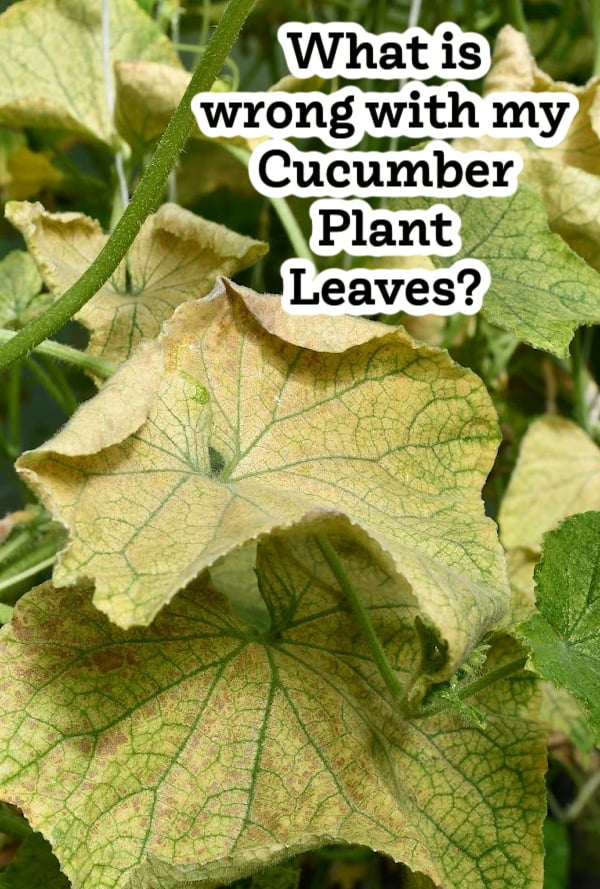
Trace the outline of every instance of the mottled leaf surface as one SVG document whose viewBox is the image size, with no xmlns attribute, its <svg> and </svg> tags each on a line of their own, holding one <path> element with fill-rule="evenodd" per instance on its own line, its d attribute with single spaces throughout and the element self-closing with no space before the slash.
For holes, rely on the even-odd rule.
<svg viewBox="0 0 600 889">
<path fill-rule="evenodd" d="M 24 0 L 11 6 L 0 18 L 0 122 L 14 127 L 31 126 L 64 129 L 112 144 L 119 140 L 109 113 L 102 55 L 101 4 L 93 0 Z M 153 20 L 141 10 L 135 0 L 110 0 L 110 88 L 112 92 L 112 63 L 117 60 L 138 58 L 178 65 L 177 53 Z M 56 69 L 60 59 L 60 72 Z"/>
<path fill-rule="evenodd" d="M 536 567 L 535 578 L 537 585 L 537 613 L 530 616 L 519 628 L 519 635 L 527 641 L 532 650 L 531 659 L 538 673 L 560 687 L 567 687 L 586 707 L 597 739 L 600 735 L 600 512 L 588 512 L 567 518 L 560 527 L 545 536 L 541 560 Z"/>
<path fill-rule="evenodd" d="M 267 251 L 267 245 L 236 233 L 221 225 L 205 220 L 174 204 L 165 204 L 145 221 L 126 258 L 109 280 L 75 317 L 90 330 L 89 352 L 112 361 L 123 361 L 142 338 L 157 337 L 163 323 L 180 303 L 208 294 L 219 274 L 231 275 L 253 263 Z M 56 296 L 62 295 L 89 266 L 108 239 L 96 221 L 80 213 L 49 213 L 38 203 L 14 203 L 7 205 L 7 217 L 22 233 L 49 290 Z"/>
<path fill-rule="evenodd" d="M 545 206 L 541 197 L 530 187 L 522 184 L 513 196 L 505 198 L 471 198 L 467 196 L 444 201 L 461 217 L 461 250 L 452 257 L 435 257 L 436 266 L 448 267 L 461 258 L 477 258 L 487 265 L 491 274 L 491 285 L 484 297 L 482 311 L 490 321 L 508 331 L 523 342 L 565 357 L 575 329 L 580 325 L 600 322 L 600 276 L 579 256 L 572 251 L 560 236 L 550 231 Z M 413 209 L 429 207 L 436 203 L 435 199 L 421 198 L 391 202 L 396 209 Z"/>
<path fill-rule="evenodd" d="M 484 733 L 443 715 L 407 722 L 399 717 L 315 543 L 289 534 L 262 547 L 257 562 L 262 591 L 271 613 L 272 631 L 264 637 L 238 621 L 203 579 L 168 605 L 150 627 L 121 631 L 94 609 L 85 590 L 40 587 L 18 604 L 13 625 L 0 636 L 7 676 L 0 690 L 0 792 L 23 807 L 32 824 L 47 836 L 77 889 L 172 888 L 184 881 L 226 882 L 302 851 L 333 842 L 366 844 L 427 875 L 442 889 L 526 889 L 540 884 L 542 869 L 541 825 L 544 813 L 544 739 L 536 722 L 532 679 L 523 674 L 495 685 L 478 700 L 488 723 Z M 397 581 L 349 536 L 332 538 L 401 679 L 409 682 L 418 654 L 412 629 L 413 605 L 398 602 Z M 515 656 L 511 646 L 499 641 L 490 655 L 490 669 Z"/>
<path fill-rule="evenodd" d="M 424 617 L 449 644 L 448 672 L 506 611 L 508 599 L 504 560 L 493 523 L 484 516 L 480 491 L 496 452 L 497 432 L 494 410 L 479 378 L 454 364 L 445 352 L 416 343 L 403 331 L 357 318 L 336 318 L 338 345 L 331 346 L 332 326 L 320 324 L 318 318 L 299 319 L 293 331 L 277 297 L 261 296 L 225 282 L 209 298 L 180 305 L 157 342 L 145 344 L 144 356 L 132 356 L 140 373 L 127 362 L 109 383 L 123 394 L 115 413 L 110 394 L 88 401 L 56 437 L 18 460 L 21 475 L 34 487 L 54 516 L 70 529 L 70 542 L 56 569 L 55 582 L 63 586 L 83 577 L 95 579 L 95 604 L 121 626 L 149 622 L 174 594 L 218 559 L 261 535 L 327 514 L 348 516 L 389 556 L 401 586 L 409 588 Z"/>
</svg>

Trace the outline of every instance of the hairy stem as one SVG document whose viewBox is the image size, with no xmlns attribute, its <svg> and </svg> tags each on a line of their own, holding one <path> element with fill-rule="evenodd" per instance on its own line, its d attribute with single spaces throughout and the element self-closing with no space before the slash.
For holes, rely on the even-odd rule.
<svg viewBox="0 0 600 889">
<path fill-rule="evenodd" d="M 470 683 L 464 686 L 456 692 L 456 697 L 460 700 L 464 700 L 477 694 L 489 686 L 494 684 L 501 680 L 506 678 L 523 670 L 527 661 L 527 655 L 513 661 L 487 673 Z M 445 704 L 441 704 L 430 708 L 424 707 L 422 711 L 418 714 L 421 718 L 427 718 L 451 709 L 451 705 Z"/>
<path fill-rule="evenodd" d="M 53 341 L 43 341 L 33 346 L 34 351 L 44 356 L 70 364 L 101 378 L 106 378 L 112 375 L 117 369 L 118 365 L 63 344 Z M 0 334 L 0 343 L 11 345 L 19 335 L 15 332 L 1 329 Z"/>
<path fill-rule="evenodd" d="M 21 358 L 43 340 L 52 335 L 83 307 L 109 278 L 127 252 L 145 219 L 159 204 L 171 170 L 188 137 L 193 121 L 190 103 L 195 93 L 210 89 L 256 0 L 230 0 L 205 52 L 201 56 L 193 76 L 178 107 L 174 113 L 132 198 L 107 242 L 94 261 L 78 280 L 41 316 L 28 324 L 12 339 L 0 347 L 0 369 Z"/>
<path fill-rule="evenodd" d="M 341 589 L 349 602 L 353 615 L 359 625 L 384 682 L 396 702 L 404 701 L 405 693 L 386 655 L 380 640 L 375 631 L 368 614 L 345 570 L 334 548 L 326 535 L 322 533 L 315 536 L 318 545 Z"/>
</svg>

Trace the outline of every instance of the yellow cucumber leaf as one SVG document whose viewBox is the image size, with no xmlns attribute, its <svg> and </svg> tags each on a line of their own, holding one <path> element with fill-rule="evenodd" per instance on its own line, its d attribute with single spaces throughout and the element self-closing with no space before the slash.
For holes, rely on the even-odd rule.
<svg viewBox="0 0 600 889">
<path fill-rule="evenodd" d="M 118 362 L 127 358 L 140 339 L 157 337 L 163 323 L 181 302 L 208 294 L 219 274 L 230 275 L 253 263 L 267 251 L 267 245 L 238 234 L 221 225 L 205 220 L 174 204 L 165 204 L 145 221 L 126 258 L 109 280 L 75 317 L 92 333 L 88 349 L 94 355 Z M 7 205 L 6 215 L 21 232 L 49 290 L 58 297 L 77 280 L 95 258 L 108 239 L 96 221 L 80 213 L 47 213 L 39 203 L 13 203 Z"/>
<path fill-rule="evenodd" d="M 101 4 L 95 0 L 23 0 L 14 4 L 0 16 L 0 123 L 15 126 L 51 127 L 76 133 L 113 145 L 118 143 L 118 136 L 110 116 L 107 96 L 112 87 L 112 64 L 115 60 L 140 58 L 179 66 L 175 50 L 150 17 L 141 10 L 135 0 L 110 0 L 110 86 L 105 85 L 102 49 Z M 60 58 L 60 77 L 55 65 Z"/>
<path fill-rule="evenodd" d="M 492 66 L 484 82 L 484 93 L 501 92 L 569 92 L 578 99 L 579 108 L 564 140 L 554 148 L 537 149 L 528 141 L 516 139 L 492 139 L 495 150 L 516 150 L 526 154 L 541 155 L 546 160 L 561 165 L 573 166 L 596 174 L 600 173 L 600 100 L 598 96 L 600 77 L 595 77 L 582 86 L 555 80 L 538 68 L 528 45 L 525 35 L 510 26 L 505 26 L 498 34 L 492 60 Z"/>
<path fill-rule="evenodd" d="M 158 62 L 144 61 L 119 61 L 115 66 L 115 124 L 120 134 L 133 148 L 145 150 L 161 136 L 189 83 L 191 75 L 188 71 Z M 195 125 L 191 136 L 196 134 L 197 129 Z"/>
<path fill-rule="evenodd" d="M 553 529 L 565 518 L 576 513 L 600 509 L 600 450 L 581 428 L 569 420 L 555 416 L 545 416 L 532 423 L 522 441 L 518 460 L 500 508 L 499 523 L 501 538 L 506 548 L 524 547 L 539 556 L 544 533 Z"/>
<path fill-rule="evenodd" d="M 500 139 L 489 136 L 472 139 L 466 138 L 455 141 L 454 146 L 463 150 L 483 149 L 489 151 L 516 150 L 523 156 L 524 165 L 518 181 L 536 187 L 545 202 L 550 228 L 564 238 L 571 248 L 600 271 L 598 202 L 600 195 L 598 176 L 600 172 L 600 77 L 593 77 L 584 87 L 556 81 L 538 68 L 523 34 L 507 25 L 498 35 L 491 69 L 484 83 L 484 93 L 508 91 L 567 92 L 577 96 L 579 108 L 564 140 L 555 148 L 540 148 L 528 139 Z"/>
<path fill-rule="evenodd" d="M 448 647 L 448 661 L 437 668 L 445 676 L 505 613 L 509 598 L 504 561 L 494 523 L 484 515 L 480 492 L 495 455 L 498 438 L 495 414 L 484 386 L 473 373 L 454 364 L 445 351 L 417 344 L 404 331 L 354 317 L 293 319 L 282 310 L 279 297 L 259 295 L 225 281 L 208 298 L 181 305 L 158 338 L 124 365 L 109 383 L 123 392 L 121 405 L 113 414 L 111 392 L 86 402 L 55 438 L 21 457 L 17 468 L 58 520 L 70 529 L 70 542 L 54 573 L 55 584 L 68 585 L 83 577 L 96 580 L 95 604 L 119 625 L 146 624 L 187 583 L 226 554 L 276 529 L 290 527 L 324 514 L 348 516 L 386 555 L 402 589 L 409 587 L 427 625 L 431 625 Z"/>
<path fill-rule="evenodd" d="M 333 842 L 366 844 L 429 876 L 440 889 L 492 889 L 542 885 L 541 825 L 545 811 L 545 738 L 535 718 L 538 704 L 534 681 L 522 673 L 494 685 L 474 700 L 486 721 L 485 730 L 467 725 L 449 713 L 405 721 L 394 707 L 361 635 L 314 540 L 289 534 L 260 545 L 257 569 L 273 627 L 265 636 L 239 621 L 203 577 L 165 608 L 151 627 L 119 630 L 93 608 L 88 590 L 41 587 L 27 594 L 17 606 L 12 626 L 2 631 L 0 645 L 6 676 L 0 688 L 0 793 L 23 808 L 32 825 L 50 840 L 65 872 L 79 889 L 172 888 L 186 881 L 205 887 L 233 880 L 305 850 Z M 398 600 L 396 581 L 358 543 L 332 534 L 332 538 L 401 679 L 408 680 L 419 656 L 411 623 L 415 608 Z M 490 670 L 515 659 L 515 644 L 501 639 L 491 648 Z"/>
</svg>

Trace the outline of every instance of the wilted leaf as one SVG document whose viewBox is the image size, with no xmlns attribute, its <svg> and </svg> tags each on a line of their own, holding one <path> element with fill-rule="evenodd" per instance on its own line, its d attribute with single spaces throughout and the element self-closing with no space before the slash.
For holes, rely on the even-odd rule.
<svg viewBox="0 0 600 889">
<path fill-rule="evenodd" d="M 44 308 L 45 298 L 39 294 L 42 287 L 42 280 L 36 267 L 35 263 L 29 254 L 22 251 L 13 251 L 0 261 L 0 327 L 19 327 Z"/>
<path fill-rule="evenodd" d="M 92 332 L 88 351 L 112 361 L 122 361 L 142 338 L 157 337 L 163 323 L 180 303 L 203 296 L 211 290 L 218 275 L 230 275 L 251 264 L 266 252 L 267 246 L 200 217 L 174 204 L 165 204 L 144 223 L 126 258 L 111 278 L 75 317 Z M 10 203 L 5 214 L 22 233 L 49 290 L 58 297 L 77 280 L 95 258 L 108 239 L 97 222 L 79 213 L 47 213 L 40 204 Z"/>
<path fill-rule="evenodd" d="M 122 61 L 115 65 L 116 100 L 115 105 L 115 124 L 120 133 L 132 147 L 143 150 L 160 137 L 188 86 L 191 76 L 189 72 L 171 65 L 147 61 Z M 190 135 L 195 135 L 198 128 L 194 127 L 194 132 Z"/>
<path fill-rule="evenodd" d="M 488 688 L 479 702 L 488 721 L 485 733 L 442 715 L 408 723 L 397 714 L 316 544 L 290 535 L 267 543 L 259 556 L 258 569 L 274 630 L 265 638 L 238 621 L 203 580 L 174 600 L 149 628 L 121 631 L 96 612 L 84 591 L 38 588 L 19 602 L 13 625 L 2 637 L 2 656 L 8 674 L 0 690 L 0 771 L 2 792 L 21 805 L 33 824 L 50 839 L 63 867 L 81 889 L 173 887 L 185 880 L 203 885 L 225 882 L 305 850 L 333 842 L 358 843 L 375 848 L 429 876 L 443 889 L 493 889 L 540 885 L 542 866 L 541 828 L 544 812 L 544 738 L 533 719 L 532 680 L 522 674 Z M 398 603 L 396 582 L 359 545 L 333 538 L 401 677 L 408 679 L 418 654 L 410 624 L 415 609 Z M 499 642 L 491 655 L 491 669 L 515 655 Z"/>
<path fill-rule="evenodd" d="M 560 527 L 545 536 L 541 559 L 535 571 L 537 586 L 537 613 L 530 616 L 519 628 L 519 635 L 526 640 L 532 650 L 531 660 L 539 674 L 559 687 L 566 687 L 586 706 L 596 737 L 600 738 L 600 571 L 600 512 L 588 512 L 567 518 Z"/>
<path fill-rule="evenodd" d="M 125 391 L 124 374 L 132 381 L 129 402 L 143 403 L 148 419 L 134 432 L 129 416 L 111 412 L 109 394 L 100 406 L 96 398 L 87 402 L 56 437 L 20 459 L 19 470 L 59 520 L 69 527 L 72 539 L 55 572 L 55 582 L 64 586 L 83 576 L 96 579 L 96 604 L 121 626 L 148 622 L 179 589 L 227 553 L 267 533 L 323 514 L 346 515 L 390 555 L 403 588 L 409 587 L 425 618 L 450 646 L 446 674 L 504 613 L 508 604 L 503 558 L 492 521 L 484 517 L 480 490 L 495 455 L 497 434 L 494 412 L 484 386 L 472 373 L 454 365 L 444 351 L 416 345 L 405 332 L 358 318 L 338 318 L 326 325 L 316 317 L 294 320 L 282 310 L 279 298 L 259 295 L 225 282 L 210 298 L 181 305 L 156 343 L 146 345 L 155 366 L 138 375 L 126 365 L 110 382 Z M 107 429 L 101 451 L 97 446 L 97 426 Z"/>
<path fill-rule="evenodd" d="M 546 208 L 550 228 L 562 237 L 572 249 L 581 256 L 596 270 L 600 270 L 600 213 L 598 209 L 600 198 L 600 177 L 577 168 L 550 162 L 540 157 L 526 161 L 521 179 L 537 188 L 542 195 Z"/>
<path fill-rule="evenodd" d="M 513 196 L 504 198 L 479 198 L 463 197 L 444 201 L 461 217 L 462 249 L 453 257 L 435 257 L 435 265 L 446 268 L 461 258 L 477 258 L 487 265 L 491 274 L 491 285 L 484 297 L 482 311 L 489 320 L 523 341 L 561 356 L 568 355 L 568 345 L 577 326 L 600 322 L 600 276 L 566 246 L 563 239 L 549 230 L 546 211 L 540 196 L 531 188 L 522 185 Z M 435 199 L 417 198 L 390 202 L 397 209 L 414 209 L 433 206 Z"/>
<path fill-rule="evenodd" d="M 529 48 L 524 34 L 507 25 L 498 33 L 492 60 L 492 66 L 484 82 L 484 93 L 512 91 L 517 92 L 567 92 L 578 97 L 579 108 L 564 140 L 556 147 L 536 150 L 528 141 L 514 139 L 493 139 L 495 151 L 511 149 L 533 154 L 542 153 L 545 160 L 561 165 L 573 166 L 592 173 L 600 174 L 600 100 L 598 96 L 600 77 L 595 77 L 583 86 L 553 80 L 550 76 L 538 68 Z"/>
<path fill-rule="evenodd" d="M 13 126 L 34 126 L 58 128 L 85 135 L 112 144 L 118 138 L 109 115 L 102 60 L 101 5 L 95 0 L 23 0 L 9 7 L 0 18 L 0 122 Z M 178 65 L 178 58 L 170 43 L 150 17 L 141 11 L 134 0 L 110 0 L 111 61 L 138 58 Z M 56 62 L 60 58 L 60 76 L 57 76 Z"/>
<path fill-rule="evenodd" d="M 506 548 L 525 547 L 539 554 L 544 533 L 556 527 L 561 520 L 572 514 L 600 508 L 600 450 L 579 426 L 561 417 L 546 416 L 532 423 L 523 439 L 517 464 L 500 508 L 499 523 L 501 538 Z"/>
</svg>

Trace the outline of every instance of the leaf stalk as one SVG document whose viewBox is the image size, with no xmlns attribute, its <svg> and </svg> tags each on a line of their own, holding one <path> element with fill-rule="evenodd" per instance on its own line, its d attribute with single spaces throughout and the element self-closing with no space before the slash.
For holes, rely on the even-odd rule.
<svg viewBox="0 0 600 889">
<path fill-rule="evenodd" d="M 191 80 L 178 106 L 158 143 L 152 158 L 132 198 L 108 240 L 94 261 L 74 284 L 39 317 L 28 324 L 8 342 L 0 347 L 0 369 L 20 359 L 45 339 L 51 336 L 91 299 L 113 273 L 131 246 L 144 220 L 159 205 L 171 170 L 190 133 L 194 121 L 190 103 L 195 93 L 209 90 L 218 74 L 256 0 L 230 0 L 219 23 L 198 63 Z"/>
</svg>

